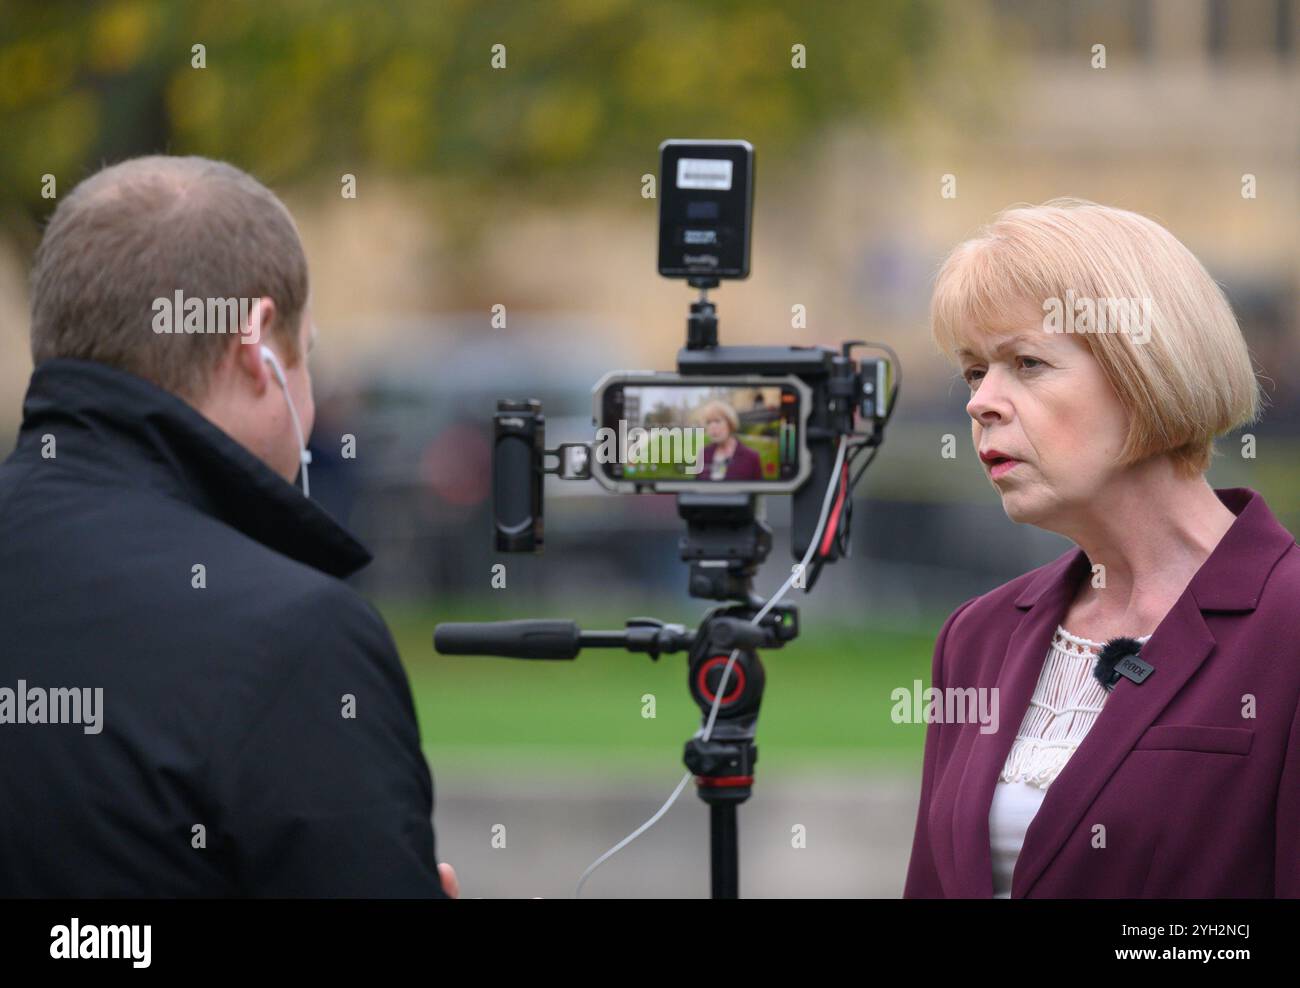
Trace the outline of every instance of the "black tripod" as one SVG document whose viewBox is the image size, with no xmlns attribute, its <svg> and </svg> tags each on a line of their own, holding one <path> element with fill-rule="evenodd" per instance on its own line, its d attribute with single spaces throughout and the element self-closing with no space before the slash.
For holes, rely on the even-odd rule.
<svg viewBox="0 0 1300 988">
<path fill-rule="evenodd" d="M 757 753 L 755 730 L 765 683 L 765 671 L 756 649 L 779 647 L 798 635 L 797 609 L 792 605 L 778 605 L 763 613 L 763 601 L 753 594 L 752 577 L 771 549 L 771 529 L 756 516 L 752 495 L 716 496 L 683 494 L 678 497 L 679 512 L 688 524 L 688 535 L 682 542 L 682 558 L 690 564 L 690 594 L 699 597 L 733 602 L 709 610 L 698 628 L 689 654 L 688 673 L 690 694 L 703 713 L 702 729 L 685 744 L 684 762 L 696 779 L 698 796 L 710 806 L 712 897 L 738 898 L 739 886 L 737 807 L 751 796 Z"/>
<path fill-rule="evenodd" d="M 707 612 L 694 632 L 653 618 L 631 618 L 623 631 L 581 631 L 573 620 L 539 620 L 442 624 L 435 629 L 434 646 L 441 654 L 470 654 L 535 659 L 574 659 L 583 648 L 619 648 L 651 655 L 688 650 L 688 687 L 702 714 L 702 729 L 685 743 L 684 762 L 696 779 L 698 796 L 710 806 L 712 898 L 738 898 L 739 857 L 737 807 L 751 796 L 757 752 L 755 730 L 764 690 L 764 670 L 756 649 L 779 647 L 798 635 L 797 608 L 789 604 L 776 605 L 755 622 L 765 603 L 753 593 L 752 577 L 771 549 L 771 530 L 756 514 L 754 494 L 708 495 L 685 493 L 678 495 L 678 509 L 689 529 L 681 544 L 681 557 L 690 564 L 691 596 L 725 602 Z"/>
</svg>

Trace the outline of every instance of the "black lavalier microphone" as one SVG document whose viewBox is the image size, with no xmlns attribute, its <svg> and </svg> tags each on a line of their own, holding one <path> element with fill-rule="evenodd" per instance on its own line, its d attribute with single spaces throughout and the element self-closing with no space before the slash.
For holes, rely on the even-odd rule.
<svg viewBox="0 0 1300 988">
<path fill-rule="evenodd" d="M 1122 676 L 1140 686 L 1154 671 L 1154 666 L 1139 658 L 1142 645 L 1137 640 L 1126 637 L 1118 637 L 1107 642 L 1101 652 L 1094 668 L 1094 675 L 1108 693 Z"/>
</svg>

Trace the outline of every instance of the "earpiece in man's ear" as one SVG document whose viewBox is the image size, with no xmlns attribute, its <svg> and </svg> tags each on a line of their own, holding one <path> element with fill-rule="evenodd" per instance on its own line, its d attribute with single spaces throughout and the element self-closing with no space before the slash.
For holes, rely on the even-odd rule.
<svg viewBox="0 0 1300 988">
<path fill-rule="evenodd" d="M 264 344 L 260 346 L 260 353 L 263 360 L 271 365 L 273 372 L 281 386 L 287 388 L 287 385 L 280 362 L 274 351 L 268 346 Z"/>
</svg>

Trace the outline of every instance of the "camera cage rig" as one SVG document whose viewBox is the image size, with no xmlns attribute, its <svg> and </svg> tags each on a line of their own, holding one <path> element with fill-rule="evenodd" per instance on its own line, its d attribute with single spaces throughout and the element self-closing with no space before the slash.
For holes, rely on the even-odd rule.
<svg viewBox="0 0 1300 988">
<path fill-rule="evenodd" d="M 620 417 L 613 426 L 610 417 L 613 413 L 626 414 L 624 388 L 667 388 L 673 391 L 690 383 L 692 392 L 704 387 L 736 388 L 775 391 L 780 393 L 777 406 L 766 406 L 761 395 L 753 407 L 769 414 L 782 407 L 779 417 L 768 424 L 777 426 L 777 463 L 771 465 L 771 473 L 776 474 L 784 468 L 785 475 L 759 481 L 743 480 L 709 479 L 707 486 L 709 493 L 751 492 L 758 494 L 792 493 L 803 486 L 810 477 L 811 465 L 806 443 L 799 440 L 796 451 L 789 439 L 800 439 L 805 435 L 813 402 L 811 390 L 797 377 L 760 375 L 711 377 L 674 374 L 656 371 L 611 371 L 603 376 L 593 388 L 593 423 L 612 438 L 616 430 L 625 435 L 627 420 Z M 698 478 L 629 477 L 618 473 L 616 468 L 613 476 L 609 471 L 593 467 L 591 474 L 605 489 L 618 493 L 665 493 L 698 492 L 702 486 Z M 656 454 L 666 446 L 672 451 L 674 438 L 683 460 L 692 459 L 688 441 L 670 427 L 666 439 L 661 439 Z M 646 459 L 656 463 L 663 461 L 657 454 Z M 794 404 L 794 409 L 783 410 L 786 402 Z M 652 424 L 650 434 L 661 426 Z M 703 468 L 702 460 L 692 465 Z M 668 462 L 675 462 L 670 451 Z M 598 457 L 597 463 L 608 462 Z M 790 436 L 782 435 L 788 428 Z"/>
<path fill-rule="evenodd" d="M 798 561 L 782 589 L 768 602 L 754 592 L 753 579 L 772 547 L 772 532 L 763 515 L 760 492 L 681 491 L 674 495 L 688 534 L 680 540 L 680 556 L 689 565 L 689 595 L 714 602 L 693 630 L 645 616 L 628 619 L 622 631 L 582 631 L 574 621 L 549 619 L 438 624 L 433 644 L 438 653 L 570 661 L 584 648 L 618 648 L 651 656 L 684 651 L 688 656 L 688 688 L 702 715 L 702 728 L 685 743 L 683 761 L 695 778 L 698 796 L 710 806 L 712 897 L 738 897 L 737 807 L 751 796 L 757 752 L 755 732 L 766 677 L 757 649 L 780 648 L 799 635 L 798 608 L 779 599 L 791 585 L 810 592 L 824 564 L 848 555 L 853 489 L 878 452 L 897 401 L 902 372 L 896 355 L 886 344 L 854 340 L 839 346 L 723 346 L 718 344 L 718 315 L 707 291 L 719 285 L 719 275 L 706 268 L 687 275 L 688 284 L 701 292 L 687 316 L 686 344 L 676 359 L 682 377 L 798 377 L 813 396 L 802 439 L 812 472 L 792 496 L 791 545 L 795 560 L 812 562 L 806 574 Z M 494 521 L 498 551 L 541 551 L 544 474 L 570 480 L 591 478 L 591 443 L 567 443 L 546 450 L 540 401 L 499 401 L 493 462 Z M 666 142 L 660 148 L 666 177 L 670 150 L 745 155 L 734 171 L 745 176 L 744 196 L 749 197 L 753 150 L 744 142 Z M 879 349 L 891 358 L 857 362 L 852 353 L 858 346 Z M 746 203 L 743 272 L 725 277 L 748 275 L 748 208 Z M 665 272 L 664 232 L 670 227 L 661 210 L 660 272 Z"/>
</svg>

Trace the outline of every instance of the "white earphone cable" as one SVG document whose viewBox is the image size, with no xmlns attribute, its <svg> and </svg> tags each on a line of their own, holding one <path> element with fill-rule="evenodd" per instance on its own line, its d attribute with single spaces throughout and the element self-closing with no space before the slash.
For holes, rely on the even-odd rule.
<svg viewBox="0 0 1300 988">
<path fill-rule="evenodd" d="M 276 379 L 283 391 L 290 414 L 298 445 L 303 494 L 309 497 L 308 465 L 311 460 L 311 454 L 307 448 L 300 421 L 287 384 L 287 380 L 278 358 L 270 348 L 263 344 L 261 351 L 264 360 L 269 363 Z"/>
</svg>

